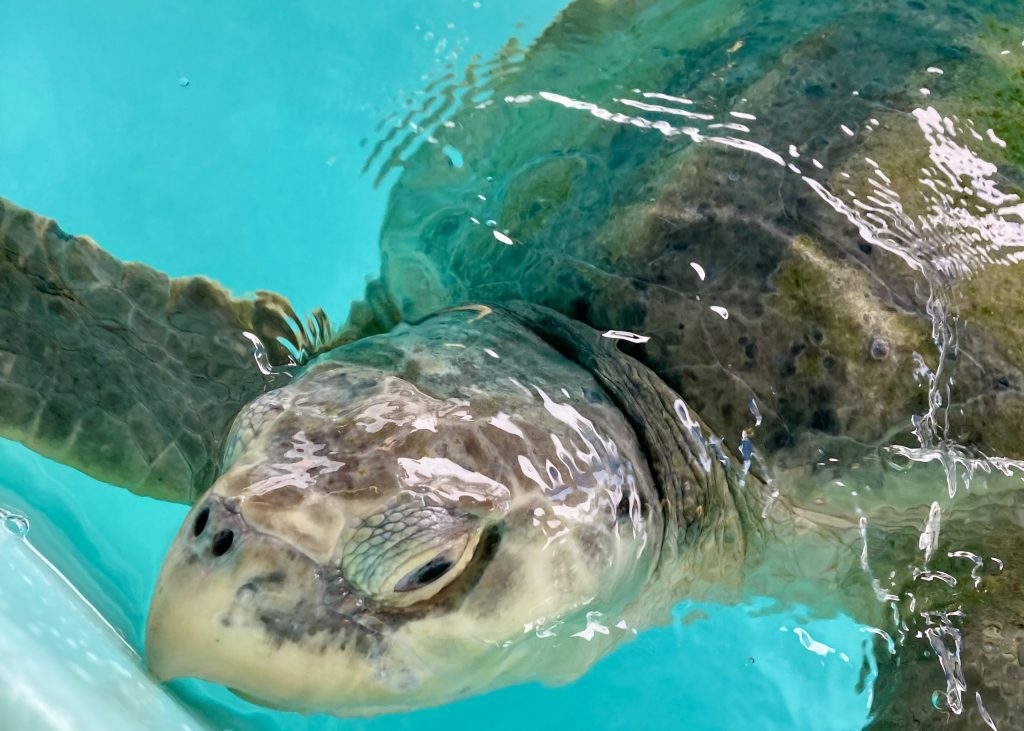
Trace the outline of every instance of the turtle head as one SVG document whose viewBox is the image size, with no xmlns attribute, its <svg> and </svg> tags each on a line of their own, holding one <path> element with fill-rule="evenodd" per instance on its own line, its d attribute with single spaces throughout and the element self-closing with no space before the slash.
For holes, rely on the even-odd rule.
<svg viewBox="0 0 1024 731">
<path fill-rule="evenodd" d="M 539 342 L 519 341 L 515 366 L 507 339 L 451 349 L 420 327 L 370 339 L 344 361 L 335 355 L 314 363 L 288 386 L 266 394 L 243 410 L 234 423 L 222 475 L 189 513 L 164 562 L 146 629 L 149 665 L 160 678 L 195 676 L 221 683 L 258 702 L 284 708 L 349 715 L 373 715 L 440 703 L 527 679 L 558 683 L 573 678 L 632 633 L 631 604 L 655 567 L 663 528 L 651 482 L 628 425 L 588 374 Z M 358 354 L 388 352 L 389 362 L 367 365 Z M 548 369 L 544 378 L 528 379 L 530 367 Z"/>
</svg>

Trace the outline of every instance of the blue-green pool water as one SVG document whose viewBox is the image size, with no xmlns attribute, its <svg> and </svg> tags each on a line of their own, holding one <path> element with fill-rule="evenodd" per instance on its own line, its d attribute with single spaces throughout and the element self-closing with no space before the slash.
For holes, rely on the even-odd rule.
<svg viewBox="0 0 1024 731">
<path fill-rule="evenodd" d="M 221 729 L 401 729 L 460 728 L 483 723 L 497 729 L 627 728 L 639 723 L 650 729 L 746 729 L 754 717 L 762 729 L 857 729 L 867 720 L 870 685 L 861 683 L 861 669 L 869 643 L 864 632 L 848 618 L 811 619 L 798 613 L 768 612 L 766 605 L 722 606 L 681 604 L 674 610 L 672 626 L 647 630 L 570 686 L 555 688 L 528 686 L 511 688 L 439 708 L 367 720 L 307 717 L 270 711 L 253 706 L 214 686 L 196 681 L 176 681 L 173 689 Z M 141 652 L 146 612 L 162 557 L 186 511 L 183 507 L 140 498 L 96 482 L 68 468 L 44 460 L 19 446 L 4 442 L 0 448 L 0 502 L 30 517 L 29 538 L 69 579 L 136 650 Z M 795 627 L 832 650 L 823 655 L 808 649 Z M 15 575 L 0 576 L 0 590 L 20 579 Z M 53 705 L 62 705 L 60 689 L 53 689 Z M 26 605 L 21 616 L 27 621 L 36 611 Z M 99 695 L 91 701 L 102 706 L 110 699 Z M 17 663 L 17 657 L 5 657 L 4 662 Z"/>
<path fill-rule="evenodd" d="M 64 2 L 10 4 L 4 11 L 4 39 L 0 50 L 0 195 L 59 220 L 67 231 L 91 235 L 119 258 L 144 261 L 173 275 L 204 273 L 238 293 L 267 288 L 287 295 L 301 312 L 323 304 L 338 319 L 378 267 L 377 241 L 389 180 L 374 189 L 373 176 L 360 172 L 384 118 L 404 112 L 430 80 L 442 76 L 448 63 L 460 73 L 473 55 L 490 56 L 512 35 L 527 42 L 553 18 L 563 3 L 553 0 L 354 3 L 242 1 L 210 3 L 105 0 L 88 4 Z M 682 604 L 670 626 L 648 630 L 569 687 L 515 687 L 441 708 L 364 721 L 282 714 L 252 706 L 219 689 L 196 682 L 177 682 L 172 689 L 216 728 L 259 729 L 524 728 L 642 728 L 737 729 L 755 727 L 767 729 L 856 729 L 867 719 L 871 683 L 861 678 L 869 641 L 862 630 L 847 618 L 814 619 L 755 606 L 721 607 Z M 164 553 L 186 508 L 134 497 L 3 441 L 0 445 L 0 505 L 26 514 L 32 526 L 28 538 L 140 653 L 147 604 Z M 66 702 L 60 687 L 42 689 L 56 709 Z M 19 577 L 1 575 L 0 593 Z M 99 694 L 88 702 L 100 705 L 116 701 Z M 73 707 L 67 713 L 86 719 L 86 709 Z M 16 647 L 0 663 L 17 663 Z M 19 703 L 0 691 L 0 703 Z"/>
</svg>

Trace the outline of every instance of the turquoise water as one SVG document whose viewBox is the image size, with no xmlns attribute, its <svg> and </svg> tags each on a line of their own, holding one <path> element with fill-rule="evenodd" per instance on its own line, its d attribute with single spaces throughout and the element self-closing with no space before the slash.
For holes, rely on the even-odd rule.
<svg viewBox="0 0 1024 731">
<path fill-rule="evenodd" d="M 287 295 L 301 312 L 323 304 L 338 319 L 378 267 L 377 241 L 390 179 L 377 189 L 361 170 L 383 119 L 402 112 L 451 63 L 459 71 L 475 53 L 488 58 L 512 35 L 527 40 L 539 32 L 561 7 L 559 2 L 402 2 L 357 9 L 332 3 L 244 2 L 168 4 L 149 2 L 48 3 L 45 9 L 24 4 L 5 13 L 8 29 L 0 58 L 0 195 L 59 220 L 67 231 L 88 234 L 121 259 L 139 259 L 173 275 L 205 273 L 238 293 L 267 288 Z M 750 728 L 819 729 L 858 729 L 867 717 L 871 681 L 862 683 L 867 637 L 852 621 L 769 612 L 763 607 L 679 606 L 672 626 L 648 630 L 569 687 L 516 687 L 441 708 L 368 721 L 302 717 L 259 709 L 201 682 L 176 682 L 172 689 L 215 728 L 262 729 L 452 728 L 484 723 L 493 728 Z M 32 524 L 28 538 L 140 653 L 146 611 L 160 562 L 186 508 L 127 495 L 5 442 L 0 444 L 0 505 L 24 513 Z M 18 648 L 2 644 L 2 664 L 16 663 Z M 55 708 L 66 702 L 58 687 L 45 690 Z M 9 574 L 0 577 L 0 593 L 18 580 Z M 99 706 L 117 701 L 98 693 L 91 701 Z M 17 623 L 18 613 L 0 616 Z"/>
<path fill-rule="evenodd" d="M 639 723 L 650 729 L 747 729 L 753 717 L 765 729 L 857 729 L 867 718 L 869 688 L 860 683 L 867 642 L 859 627 L 846 618 L 812 619 L 799 614 L 766 612 L 763 606 L 724 607 L 683 604 L 675 609 L 672 626 L 647 630 L 570 686 L 555 688 L 528 686 L 511 688 L 435 709 L 368 720 L 341 720 L 323 716 L 305 717 L 257 708 L 219 688 L 197 681 L 175 681 L 174 690 L 216 729 L 401 729 L 460 728 L 483 722 L 496 729 L 627 728 Z M 31 520 L 29 539 L 56 565 L 137 651 L 141 652 L 146 611 L 162 557 L 186 510 L 134 496 L 98 483 L 74 471 L 42 459 L 17 445 L 0 444 L 0 504 L 17 508 Z M 799 627 L 832 651 L 823 656 L 807 648 L 793 629 Z M 0 614 L 0 621 L 32 622 L 38 610 L 22 604 L 18 613 Z M 11 593 L 21 577 L 7 573 L 0 578 L 0 595 Z M 1 645 L 4 664 L 17 664 L 19 648 Z M 77 705 L 62 710 L 87 720 L 99 713 Z M 105 690 L 88 699 L 100 709 L 113 701 Z M 60 709 L 66 697 L 57 688 L 49 700 Z M 81 654 L 86 648 L 65 650 L 58 644 L 59 651 Z M 3 703 L 19 703 L 1 695 Z"/>
</svg>

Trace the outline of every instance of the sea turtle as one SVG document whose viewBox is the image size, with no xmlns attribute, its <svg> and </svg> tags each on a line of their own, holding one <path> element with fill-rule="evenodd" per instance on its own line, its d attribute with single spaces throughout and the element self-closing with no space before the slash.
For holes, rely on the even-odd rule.
<svg viewBox="0 0 1024 731">
<path fill-rule="evenodd" d="M 400 164 L 382 233 L 383 272 L 336 331 L 319 312 L 305 324 L 277 294 L 238 300 L 202 276 L 171 279 L 141 264 L 119 262 L 86 238 L 67 235 L 54 222 L 4 201 L 0 207 L 0 434 L 112 484 L 160 499 L 195 503 L 165 561 L 147 625 L 147 658 L 157 676 L 200 675 L 275 707 L 368 715 L 434 704 L 523 680 L 570 680 L 684 596 L 732 601 L 759 593 L 825 613 L 845 610 L 883 636 L 874 725 L 998 724 L 1024 706 L 1019 657 L 1021 492 L 1013 489 L 1021 432 L 1024 337 L 1007 319 L 1017 313 L 1021 87 L 1020 57 L 1002 53 L 1024 23 L 1016 3 L 798 3 L 576 0 L 524 55 L 513 46 L 488 68 L 483 89 L 446 89 L 443 96 L 464 99 L 415 153 L 401 143 L 384 168 Z M 958 467 L 982 475 L 954 497 Z M 940 464 L 899 473 L 892 460 Z M 945 688 L 940 712 L 931 708 L 932 691 Z"/>
</svg>

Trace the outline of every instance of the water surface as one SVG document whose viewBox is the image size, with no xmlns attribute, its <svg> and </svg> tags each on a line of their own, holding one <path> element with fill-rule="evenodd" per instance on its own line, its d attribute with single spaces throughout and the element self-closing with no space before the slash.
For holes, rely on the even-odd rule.
<svg viewBox="0 0 1024 731">
<path fill-rule="evenodd" d="M 943 66 L 965 52 L 958 44 L 944 49 L 897 28 L 859 27 L 862 16 L 798 3 L 675 3 L 694 23 L 671 47 L 660 37 L 636 47 L 637 34 L 608 32 L 598 53 L 588 27 L 559 48 L 564 69 L 545 77 L 515 76 L 528 45 L 556 15 L 563 3 L 534 0 L 510 5 L 482 2 L 406 3 L 355 10 L 310 1 L 286 8 L 270 2 L 168 8 L 152 3 L 105 2 L 86 11 L 72 3 L 15 10 L 17 31 L 0 51 L 0 194 L 59 220 L 68 231 L 89 234 L 120 258 L 142 260 L 173 275 L 205 273 L 239 293 L 265 288 L 286 294 L 301 312 L 324 305 L 337 320 L 379 267 L 378 242 L 389 192 L 410 160 L 442 154 L 468 187 L 440 189 L 438 206 L 464 204 L 464 192 L 493 199 L 500 185 L 489 170 L 550 153 L 525 136 L 488 148 L 457 123 L 472 108 L 500 107 L 513 118 L 558 120 L 570 148 L 578 128 L 588 124 L 618 131 L 612 151 L 620 161 L 673 156 L 693 144 L 740 150 L 818 195 L 836 218 L 857 227 L 865 243 L 900 255 L 931 306 L 935 329 L 922 354 L 920 383 L 927 407 L 892 440 L 906 464 L 939 459 L 934 499 L 964 490 L 981 464 L 978 452 L 943 438 L 940 428 L 949 373 L 940 368 L 962 329 L 955 312 L 962 286 L 974 273 L 1014 264 L 1024 240 L 1014 196 L 1017 127 L 984 95 L 972 109 L 952 104 L 963 95 Z M 669 626 L 649 630 L 569 687 L 517 687 L 437 709 L 368 721 L 302 717 L 256 708 L 217 688 L 187 680 L 173 689 L 217 728 L 428 728 L 485 722 L 499 728 L 623 727 L 716 729 L 763 728 L 854 729 L 867 721 L 875 637 L 845 616 L 821 618 L 800 610 L 771 611 L 765 601 L 736 607 L 682 603 Z M 6 443 L 0 445 L 0 504 L 29 517 L 29 539 L 140 653 L 145 614 L 161 558 L 186 509 L 130 496 Z M 900 44 L 912 94 L 880 100 L 878 116 L 843 117 L 850 107 L 836 104 L 832 129 L 869 149 L 874 129 L 901 130 L 923 146 L 933 166 L 922 170 L 912 198 L 892 180 L 908 171 L 891 146 L 858 157 L 859 169 L 836 168 L 805 131 L 756 112 L 758 78 L 770 89 L 785 66 L 801 59 L 781 52 L 802 30 L 831 23 Z M 961 40 L 956 29 L 978 24 L 951 11 L 943 31 L 1018 82 L 1024 59 L 1020 26 L 983 21 L 984 34 Z M 471 223 L 522 243 L 530 234 L 482 202 Z M 631 84 L 669 55 L 690 53 L 676 75 L 648 87 Z M 637 202 L 629 180 L 610 175 L 605 186 L 623 204 Z M 806 83 L 794 97 L 820 120 L 819 90 Z M 709 37 L 722 40 L 715 60 L 695 53 Z M 977 11 L 1005 21 L 1009 5 L 994 2 Z M 708 316 L 724 320 L 731 313 L 708 299 Z M 0 576 L 0 592 L 9 597 L 18 576 Z M 847 487 L 840 463 L 828 488 Z M 566 238 L 590 234 L 583 216 Z M 695 261 L 694 274 L 713 270 L 710 261 Z M 981 95 L 1000 89 L 986 76 Z M 0 643 L 10 661 L 19 647 Z M 777 23 L 747 26 L 755 16 Z M 498 52 L 511 36 L 520 44 Z M 4 621 L 27 621 L 13 612 Z"/>
</svg>

